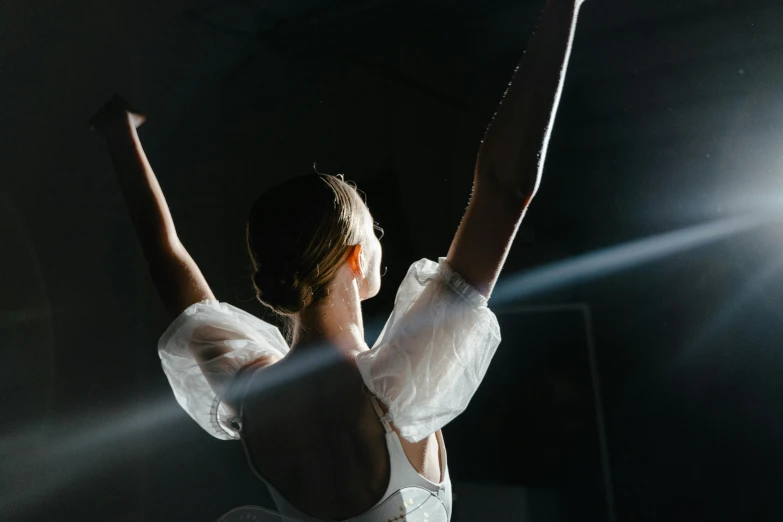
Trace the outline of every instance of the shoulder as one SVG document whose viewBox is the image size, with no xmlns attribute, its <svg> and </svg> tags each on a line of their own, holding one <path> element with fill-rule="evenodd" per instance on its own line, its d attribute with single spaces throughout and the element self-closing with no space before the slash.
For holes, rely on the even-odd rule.
<svg viewBox="0 0 783 522">
<path fill-rule="evenodd" d="M 240 368 L 233 377 L 229 385 L 226 398 L 226 402 L 238 411 L 239 406 L 247 397 L 253 393 L 253 388 L 252 383 L 257 372 L 271 367 L 280 362 L 284 357 L 277 354 L 265 354 L 251 361 Z"/>
</svg>

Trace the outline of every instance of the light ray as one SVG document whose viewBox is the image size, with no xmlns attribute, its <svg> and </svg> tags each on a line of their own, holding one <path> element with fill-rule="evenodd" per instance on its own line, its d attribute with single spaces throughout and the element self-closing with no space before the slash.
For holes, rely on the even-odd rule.
<svg viewBox="0 0 783 522">
<path fill-rule="evenodd" d="M 727 329 L 744 307 L 762 292 L 771 281 L 780 276 L 783 271 L 783 252 L 763 266 L 743 287 L 739 293 L 723 305 L 719 311 L 708 320 L 694 340 L 690 342 L 688 348 L 682 353 L 681 357 L 693 357 L 714 337 Z"/>
<path fill-rule="evenodd" d="M 783 216 L 780 212 L 750 214 L 694 226 L 680 230 L 633 241 L 581 255 L 501 279 L 492 296 L 491 305 L 497 306 L 576 283 L 595 279 L 705 245 L 779 221 Z"/>
<path fill-rule="evenodd" d="M 116 460 L 129 458 L 142 449 L 143 434 L 170 423 L 172 417 L 181 416 L 180 408 L 170 396 L 142 404 L 133 409 L 88 419 L 72 420 L 51 430 L 44 426 L 0 437 L 1 475 L 6 486 L 0 494 L 0 518 L 9 518 L 86 476 L 97 468 L 104 468 Z M 496 306 L 575 283 L 598 278 L 730 237 L 781 220 L 781 213 L 760 213 L 726 219 L 638 240 L 596 251 L 505 278 L 497 286 L 491 304 Z M 274 381 L 267 380 L 257 383 L 267 390 L 299 379 L 328 365 L 338 363 L 340 359 L 328 350 L 313 350 L 308 354 L 302 354 L 298 363 L 286 366 L 284 371 L 276 372 Z M 377 336 L 383 326 L 382 322 L 375 320 L 367 325 L 367 332 Z M 726 310 L 727 317 L 736 308 L 736 304 Z"/>
<path fill-rule="evenodd" d="M 105 469 L 120 460 L 131 458 L 143 450 L 144 435 L 171 422 L 171 418 L 181 416 L 181 411 L 171 396 L 144 403 L 129 410 L 107 414 L 90 414 L 58 423 L 45 423 L 3 436 L 0 440 L 0 480 L 4 485 L 0 493 L 0 520 L 11 520 L 22 512 L 52 497 L 57 492 L 86 478 L 97 469 Z"/>
</svg>

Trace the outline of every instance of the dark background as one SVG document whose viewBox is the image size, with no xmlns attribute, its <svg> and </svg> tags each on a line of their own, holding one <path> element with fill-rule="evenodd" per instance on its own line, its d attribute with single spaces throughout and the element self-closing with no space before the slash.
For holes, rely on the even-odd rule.
<svg viewBox="0 0 783 522">
<path fill-rule="evenodd" d="M 48 0 L 0 4 L 0 327 L 2 407 L 0 421 L 0 515 L 3 520 L 211 520 L 234 506 L 269 502 L 247 467 L 239 445 L 214 441 L 178 410 L 160 368 L 154 345 L 167 323 L 127 216 L 101 139 L 86 132 L 86 119 L 116 90 L 149 115 L 140 135 L 166 193 L 182 238 L 219 297 L 261 316 L 263 309 L 253 298 L 243 246 L 243 221 L 255 196 L 275 182 L 312 170 L 344 174 L 367 193 L 369 206 L 386 231 L 384 291 L 365 306 L 368 316 L 382 318 L 390 309 L 396 286 L 413 260 L 444 255 L 469 197 L 473 163 L 480 139 L 541 12 L 542 1 L 345 0 L 214 2 L 145 0 L 126 2 Z M 781 134 L 783 127 L 783 6 L 776 0 L 659 0 L 655 1 L 589 0 L 584 7 L 542 186 L 506 265 L 506 275 L 640 238 L 783 205 Z M 779 520 L 783 512 L 782 382 L 783 280 L 780 226 L 771 224 L 632 268 L 525 298 L 525 304 L 585 302 L 592 310 L 618 521 Z M 479 447 L 456 458 L 481 458 L 501 470 L 503 453 Z"/>
</svg>

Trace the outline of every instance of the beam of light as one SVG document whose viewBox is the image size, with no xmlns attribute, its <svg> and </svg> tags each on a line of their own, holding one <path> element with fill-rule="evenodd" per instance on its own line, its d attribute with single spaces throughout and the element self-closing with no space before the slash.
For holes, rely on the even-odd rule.
<svg viewBox="0 0 783 522">
<path fill-rule="evenodd" d="M 240 397 L 256 394 L 268 393 L 312 375 L 329 367 L 333 367 L 345 362 L 346 358 L 333 348 L 326 345 L 320 346 L 316 345 L 300 349 L 294 358 L 286 356 L 283 360 L 275 364 L 275 371 L 267 374 L 261 379 L 253 378 L 253 373 L 241 374 L 236 377 L 231 385 L 231 390 L 237 390 Z"/>
<path fill-rule="evenodd" d="M 711 317 L 702 328 L 697 336 L 690 342 L 688 346 L 680 355 L 680 359 L 693 357 L 699 354 L 709 341 L 732 325 L 732 322 L 751 301 L 764 291 L 768 284 L 783 273 L 783 252 L 763 266 L 743 287 L 736 295 L 722 306 L 720 310 Z"/>
<path fill-rule="evenodd" d="M 184 413 L 171 395 L 162 397 L 111 413 L 92 413 L 79 415 L 60 422 L 44 423 L 0 436 L 0 508 L 0 520 L 10 520 L 52 498 L 55 494 L 119 463 L 126 462 L 144 452 L 147 437 L 163 430 L 170 431 L 173 419 L 186 419 Z M 246 393 L 264 393 L 308 377 L 318 371 L 346 360 L 332 349 L 305 349 L 296 358 L 278 366 L 278 370 L 259 379 L 244 381 L 253 384 L 253 389 L 245 389 Z"/>
<path fill-rule="evenodd" d="M 113 463 L 131 458 L 144 451 L 145 435 L 170 423 L 171 419 L 182 416 L 181 410 L 171 396 L 150 402 L 146 402 L 126 411 L 85 415 L 82 419 L 72 418 L 60 423 L 46 423 L 9 434 L 4 434 L 0 439 L 0 482 L 4 483 L 0 495 L 0 520 L 12 520 L 22 512 L 51 499 L 54 494 L 87 478 L 98 470 L 105 470 Z"/>
<path fill-rule="evenodd" d="M 143 450 L 144 435 L 171 423 L 171 419 L 183 416 L 178 405 L 169 396 L 152 402 L 140 404 L 133 409 L 81 420 L 71 420 L 51 431 L 44 426 L 2 436 L 0 443 L 0 475 L 5 486 L 0 494 L 0 519 L 10 519 L 15 514 L 48 498 L 60 490 L 83 479 L 96 470 L 114 462 L 132 457 Z M 493 297 L 493 305 L 502 304 L 578 282 L 601 277 L 704 245 L 781 220 L 781 213 L 761 213 L 726 219 L 638 240 L 586 254 L 502 279 Z M 338 363 L 341 358 L 329 350 L 311 350 L 301 355 L 295 364 L 281 365 L 273 380 L 259 379 L 257 384 L 267 390 L 300 379 L 329 365 Z M 375 320 L 367 324 L 367 333 L 375 335 L 382 327 L 382 322 Z M 420 319 L 426 323 L 426 313 Z M 414 321 L 416 328 L 421 321 Z"/>
<path fill-rule="evenodd" d="M 594 279 L 702 246 L 781 220 L 783 213 L 779 212 L 757 213 L 720 220 L 621 244 L 581 255 L 501 279 L 492 296 L 493 306 L 504 304 L 563 287 L 575 283 Z"/>
</svg>

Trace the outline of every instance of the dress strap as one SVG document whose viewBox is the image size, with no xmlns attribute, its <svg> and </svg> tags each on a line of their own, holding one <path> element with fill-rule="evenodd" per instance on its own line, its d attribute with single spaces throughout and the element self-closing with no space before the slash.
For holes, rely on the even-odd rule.
<svg viewBox="0 0 783 522">
<path fill-rule="evenodd" d="M 391 425 L 391 421 L 389 413 L 384 413 L 380 406 L 376 397 L 371 395 L 370 400 L 376 413 L 376 414 L 383 425 L 385 430 L 386 434 L 393 432 Z"/>
</svg>

